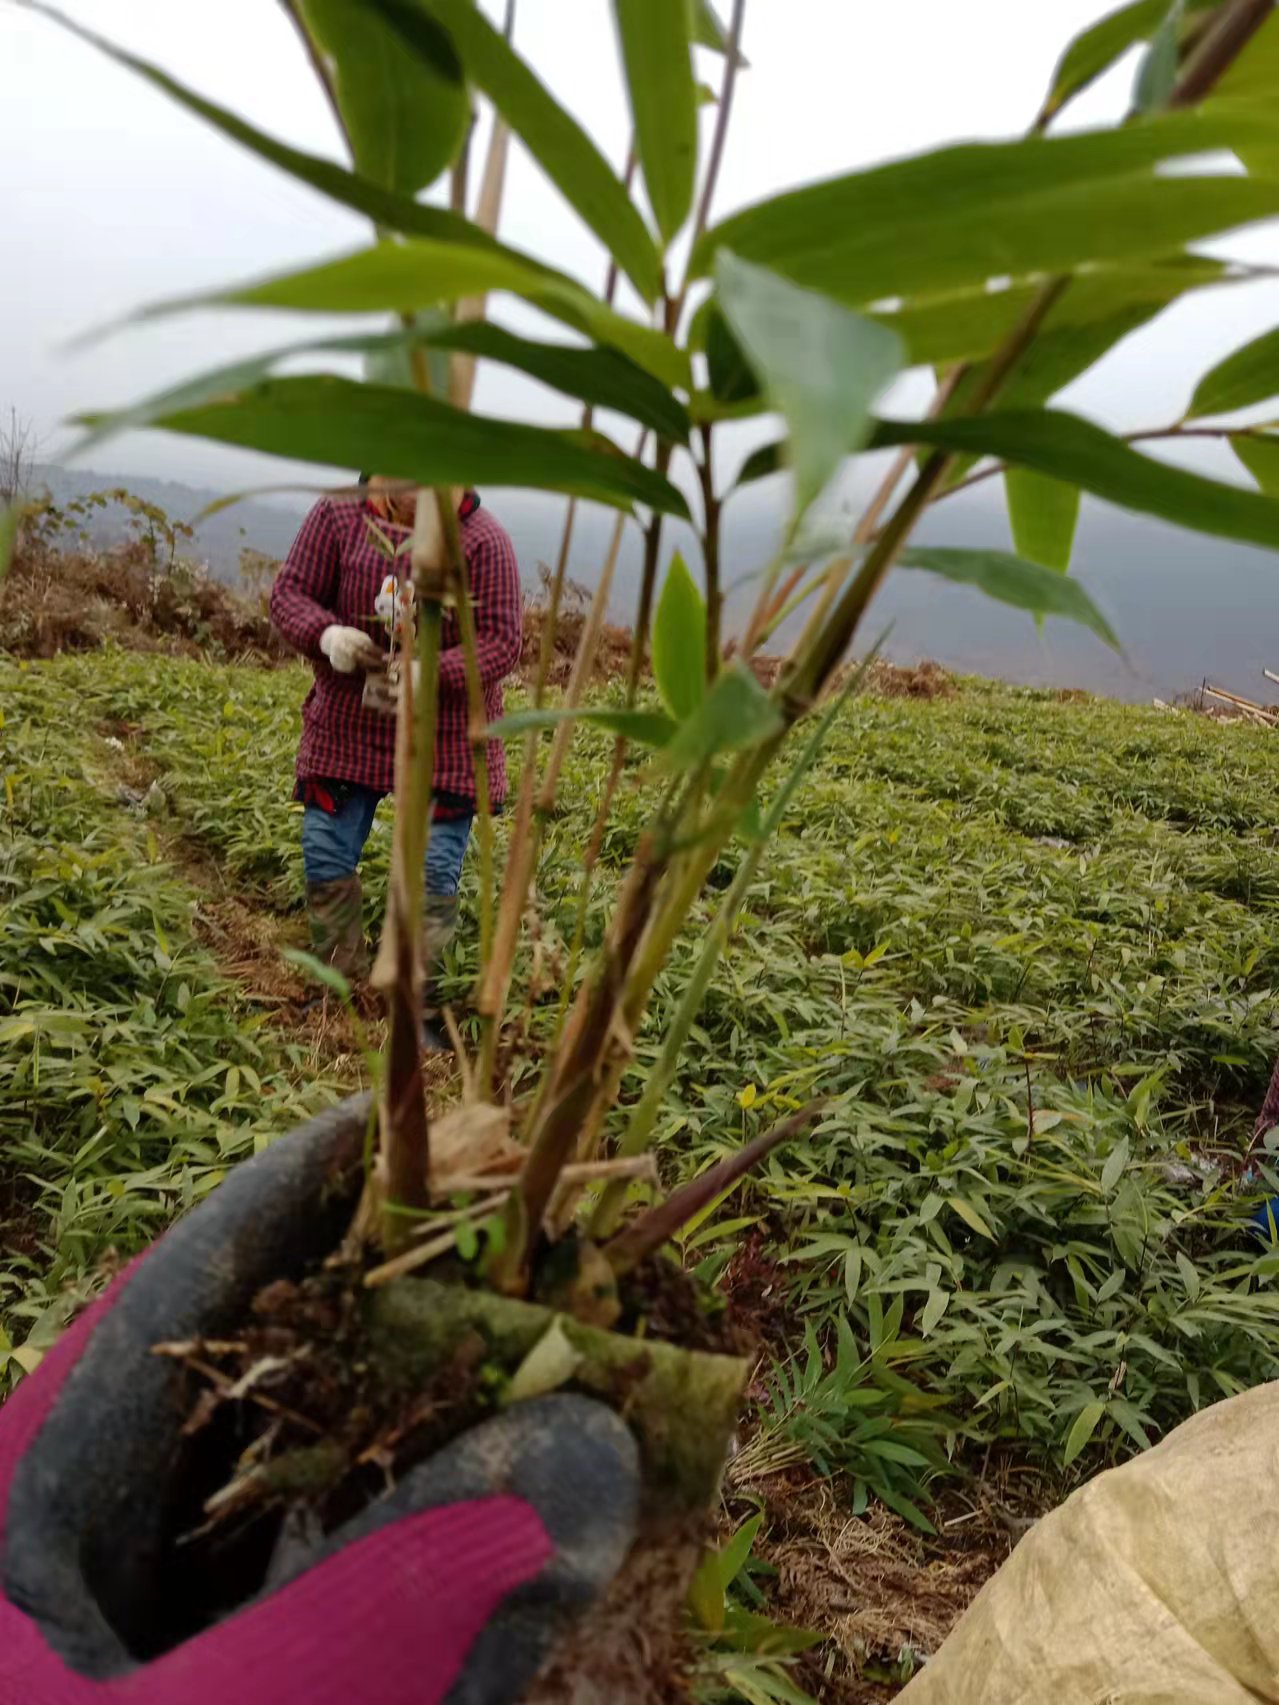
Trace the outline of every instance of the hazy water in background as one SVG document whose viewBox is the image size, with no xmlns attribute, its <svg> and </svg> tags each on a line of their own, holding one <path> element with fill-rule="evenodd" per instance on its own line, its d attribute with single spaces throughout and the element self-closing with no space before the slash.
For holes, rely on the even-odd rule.
<svg viewBox="0 0 1279 1705">
<path fill-rule="evenodd" d="M 1080 687 L 1125 700 L 1170 699 L 1210 679 L 1255 700 L 1279 700 L 1279 690 L 1261 676 L 1263 666 L 1279 671 L 1279 554 L 1203 537 L 1085 500 L 1072 571 L 1088 588 L 1126 647 L 1126 663 L 1088 632 L 1062 620 L 1049 620 L 1040 636 L 1030 616 L 923 573 L 896 569 L 868 613 L 863 631 L 867 643 L 893 621 L 886 654 L 900 663 L 930 657 L 951 668 L 1025 683 Z M 916 537 L 922 542 L 1010 549 L 1007 524 L 996 486 L 989 495 L 975 492 L 927 515 Z M 554 560 L 563 510 L 554 500 L 494 493 L 493 506 L 515 533 L 526 581 L 535 580 L 538 559 Z M 769 558 L 777 537 L 777 514 L 772 503 L 739 501 L 727 511 L 724 552 L 727 582 Z M 570 575 L 592 586 L 612 526 L 608 516 L 587 511 L 576 536 Z M 630 617 L 638 581 L 639 544 L 630 538 L 619 566 L 613 607 L 618 620 Z M 697 548 L 687 528 L 671 526 L 668 548 L 684 548 L 697 575 Z M 740 589 L 730 606 L 740 617 L 749 595 Z"/>
</svg>

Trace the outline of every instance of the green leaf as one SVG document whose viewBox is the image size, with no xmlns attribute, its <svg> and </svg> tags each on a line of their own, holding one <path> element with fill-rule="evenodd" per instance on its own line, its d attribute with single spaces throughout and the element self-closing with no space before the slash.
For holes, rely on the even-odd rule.
<svg viewBox="0 0 1279 1705">
<path fill-rule="evenodd" d="M 670 439 L 683 443 L 688 435 L 688 416 L 682 405 L 659 381 L 616 351 L 539 342 L 517 336 L 484 321 L 454 326 L 441 315 L 420 323 L 406 330 L 302 340 L 209 372 L 104 417 L 93 433 L 76 445 L 76 454 L 121 431 L 143 429 L 163 416 L 245 388 L 268 375 L 279 363 L 309 354 L 364 354 L 368 379 L 375 383 L 407 385 L 411 377 L 407 356 L 415 346 L 439 351 L 460 350 L 503 363 L 593 405 L 627 414 Z"/>
<path fill-rule="evenodd" d="M 714 1547 L 707 1547 L 704 1551 L 689 1587 L 688 1596 L 688 1609 L 699 1628 L 712 1634 L 721 1632 L 725 1619 L 725 1589 L 721 1579 L 720 1554 Z"/>
<path fill-rule="evenodd" d="M 1200 1289 L 1200 1279 L 1196 1268 L 1184 1252 L 1177 1250 L 1175 1256 L 1175 1261 L 1185 1289 L 1187 1300 L 1192 1304 L 1197 1300 Z"/>
<path fill-rule="evenodd" d="M 669 440 L 686 444 L 690 430 L 687 409 L 658 378 L 616 349 L 576 347 L 519 337 L 502 328 L 482 321 L 462 324 L 429 339 L 432 348 L 463 351 L 513 367 L 549 386 L 601 408 L 621 413 Z"/>
<path fill-rule="evenodd" d="M 789 431 L 788 457 L 795 475 L 795 515 L 802 515 L 828 483 L 844 457 L 864 444 L 870 433 L 870 408 L 904 363 L 904 350 L 894 334 L 822 296 L 797 288 L 785 279 L 723 251 L 717 259 L 716 286 L 720 308 L 762 382 L 769 400 L 784 417 Z"/>
<path fill-rule="evenodd" d="M 388 476 L 411 479 L 425 485 L 505 484 L 568 492 L 627 510 L 634 501 L 687 518 L 687 506 L 680 492 L 664 477 L 614 449 L 598 435 L 548 430 L 480 416 L 425 396 L 330 376 L 275 379 L 155 419 L 160 429 L 255 449 L 268 454 L 337 467 L 373 466 Z M 94 428 L 101 424 L 101 416 L 85 416 L 80 423 Z"/>
<path fill-rule="evenodd" d="M 666 576 L 654 619 L 652 633 L 652 666 L 661 699 L 671 717 L 680 722 L 693 714 L 706 695 L 706 605 L 680 553 L 675 552 Z"/>
<path fill-rule="evenodd" d="M 1068 1467 L 1087 1446 L 1105 1412 L 1106 1406 L 1104 1402 L 1094 1400 L 1084 1405 L 1076 1417 L 1067 1436 L 1062 1458 L 1063 1466 Z"/>
<path fill-rule="evenodd" d="M 659 748 L 667 745 L 677 726 L 669 718 L 654 712 L 596 709 L 557 708 L 553 709 L 531 709 L 515 712 L 490 725 L 486 732 L 490 738 L 506 739 L 557 726 L 564 721 L 578 720 L 593 724 L 641 745 Z"/>
<path fill-rule="evenodd" d="M 1082 495 L 1078 488 L 1026 469 L 1011 468 L 1003 475 L 1014 548 L 1019 556 L 1062 574 L 1068 573 Z"/>
<path fill-rule="evenodd" d="M 334 992 L 345 1001 L 351 997 L 351 984 L 342 972 L 310 953 L 302 950 L 286 948 L 282 950 L 282 957 L 306 972 L 309 976 Z M 237 1070 L 234 1090 L 228 1073 L 226 1092 L 230 1098 L 238 1088 L 239 1074 Z"/>
<path fill-rule="evenodd" d="M 947 1198 L 948 1204 L 970 1228 L 989 1241 L 995 1241 L 995 1234 L 977 1208 L 965 1198 L 956 1195 Z"/>
<path fill-rule="evenodd" d="M 726 55 L 729 43 L 728 32 L 711 0 L 689 0 L 691 12 L 691 35 L 693 42 Z M 747 68 L 749 63 L 739 51 L 736 62 L 739 69 Z"/>
<path fill-rule="evenodd" d="M 447 30 L 470 78 L 483 90 L 549 178 L 618 263 L 646 302 L 652 303 L 661 292 L 661 261 L 652 239 L 620 179 L 583 128 L 554 98 L 473 0 L 425 0 L 414 6 L 399 0 L 371 0 L 374 7 L 407 48 L 428 51 L 433 18 Z"/>
<path fill-rule="evenodd" d="M 1069 100 L 1103 74 L 1137 42 L 1148 39 L 1159 27 L 1167 12 L 1167 0 L 1136 0 L 1103 18 L 1076 37 L 1065 50 L 1054 72 L 1051 88 L 1042 109 L 1044 118 L 1053 115 Z"/>
<path fill-rule="evenodd" d="M 991 598 L 1039 616 L 1060 616 L 1086 627 L 1115 650 L 1121 649 L 1117 636 L 1080 583 L 1038 563 L 996 550 L 935 547 L 911 547 L 901 554 L 900 567 L 934 574 L 956 583 L 972 585 Z"/>
<path fill-rule="evenodd" d="M 675 769 L 695 769 L 721 752 L 754 746 L 782 728 L 782 714 L 749 670 L 736 662 L 721 671 L 693 715 L 681 723 L 663 753 L 665 765 Z"/>
<path fill-rule="evenodd" d="M 690 214 L 696 182 L 698 126 L 698 106 L 690 39 L 692 22 L 688 0 L 613 0 L 613 10 L 620 42 L 634 126 L 636 148 L 658 229 L 667 244 L 676 236 Z"/>
<path fill-rule="evenodd" d="M 1271 497 L 1279 498 L 1279 435 L 1268 435 L 1237 433 L 1230 436 L 1231 449 L 1256 481 L 1262 492 Z"/>
<path fill-rule="evenodd" d="M 719 1578 L 725 1590 L 735 1581 L 749 1559 L 754 1542 L 763 1523 L 762 1512 L 744 1522 L 736 1531 L 731 1539 L 719 1554 Z"/>
<path fill-rule="evenodd" d="M 1121 507 L 1156 516 L 1193 530 L 1279 549 L 1279 502 L 1144 456 L 1092 423 L 1063 411 L 1043 410 L 1032 413 L 995 413 L 975 419 L 881 423 L 872 441 L 874 447 L 924 442 L 963 454 L 990 455 L 1070 483 Z"/>
<path fill-rule="evenodd" d="M 1188 419 L 1233 413 L 1279 396 L 1279 328 L 1259 336 L 1232 353 L 1203 376 L 1196 386 L 1187 415 Z"/>
<path fill-rule="evenodd" d="M 1149 1449 L 1151 1441 L 1136 1407 L 1126 1399 L 1114 1396 L 1107 1405 L 1107 1412 L 1115 1420 L 1138 1448 L 1144 1450 Z"/>
<path fill-rule="evenodd" d="M 929 1335 L 945 1313 L 950 1301 L 950 1293 L 941 1289 L 935 1289 L 930 1292 L 920 1318 L 920 1332 L 925 1336 Z"/>
<path fill-rule="evenodd" d="M 984 285 L 931 300 L 908 301 L 892 313 L 876 313 L 874 317 L 897 332 L 909 350 L 912 365 L 933 365 L 984 358 L 1001 344 L 1021 320 L 1041 288 L 1040 281 L 1026 281 L 995 292 Z M 1158 260 L 1094 268 L 1077 277 L 1045 319 L 1044 330 L 1031 352 L 1062 330 L 1110 319 L 1137 305 L 1145 305 L 1151 314 L 1188 291 L 1234 280 L 1221 263 L 1198 255 L 1185 255 Z"/>
<path fill-rule="evenodd" d="M 269 307 L 323 313 L 380 313 L 425 309 L 495 290 L 510 290 L 548 313 L 621 350 L 669 386 L 688 383 L 688 360 L 664 334 L 617 314 L 580 287 L 507 249 L 487 249 L 464 243 L 416 239 L 399 243 L 380 243 L 304 269 L 205 294 L 160 302 L 142 310 L 136 317 L 144 320 L 209 306 Z"/>
<path fill-rule="evenodd" d="M 558 1314 L 526 1355 L 512 1376 L 505 1394 L 506 1403 L 511 1404 L 531 1400 L 558 1389 L 572 1379 L 583 1360 L 582 1352 L 576 1348 L 566 1332 L 562 1318 Z"/>
<path fill-rule="evenodd" d="M 1045 330 L 1032 343 L 998 391 L 998 407 L 1001 412 L 1012 412 L 1044 404 L 1057 392 L 1091 368 L 1126 337 L 1148 323 L 1167 305 L 1156 301 L 1130 305 L 1117 314 L 1088 323 Z M 959 417 L 983 411 L 973 406 L 989 380 L 991 361 L 972 365 L 961 378 L 942 411 L 945 417 Z M 956 457 L 946 477 L 946 485 L 955 484 L 969 472 L 975 457 Z"/>
<path fill-rule="evenodd" d="M 434 181 L 456 157 L 470 124 L 470 101 L 458 55 L 447 35 L 427 17 L 419 16 L 419 29 L 430 39 L 419 53 L 406 54 L 401 38 L 377 14 L 376 8 L 353 4 L 351 0 L 302 0 L 303 21 L 310 35 L 332 67 L 336 97 L 357 169 L 366 177 L 390 189 L 412 195 Z"/>
<path fill-rule="evenodd" d="M 18 506 L 14 504 L 0 506 L 0 583 L 3 581 L 8 572 L 17 538 L 20 514 Z"/>
<path fill-rule="evenodd" d="M 1125 1136 L 1118 1142 L 1108 1157 L 1101 1172 L 1100 1183 L 1103 1194 L 1108 1196 L 1113 1192 L 1129 1161 L 1130 1153 L 1128 1140 Z"/>
<path fill-rule="evenodd" d="M 1140 112 L 1148 113 L 1165 107 L 1176 83 L 1179 60 L 1179 30 L 1184 8 L 1184 0 L 1172 0 L 1142 59 L 1134 85 L 1133 105 Z"/>
<path fill-rule="evenodd" d="M 964 290 L 992 279 L 1076 270 L 1084 264 L 1164 256 L 1183 243 L 1270 216 L 1279 206 L 1279 182 L 1206 175 L 1151 176 L 1152 166 L 1205 151 L 1279 142 L 1279 119 L 1268 104 L 1164 113 L 1131 127 L 1007 143 L 961 145 L 789 192 L 736 214 L 708 232 L 696 247 L 692 265 L 697 276 L 708 274 L 721 247 L 854 307 L 871 306 L 883 298 Z"/>
</svg>

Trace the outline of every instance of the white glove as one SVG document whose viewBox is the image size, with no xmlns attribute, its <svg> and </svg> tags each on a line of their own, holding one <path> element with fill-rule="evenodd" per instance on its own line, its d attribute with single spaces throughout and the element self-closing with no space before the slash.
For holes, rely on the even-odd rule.
<svg viewBox="0 0 1279 1705">
<path fill-rule="evenodd" d="M 324 630 L 320 638 L 320 650 L 337 672 L 346 673 L 380 666 L 385 660 L 384 653 L 371 637 L 356 628 L 332 624 Z"/>
</svg>

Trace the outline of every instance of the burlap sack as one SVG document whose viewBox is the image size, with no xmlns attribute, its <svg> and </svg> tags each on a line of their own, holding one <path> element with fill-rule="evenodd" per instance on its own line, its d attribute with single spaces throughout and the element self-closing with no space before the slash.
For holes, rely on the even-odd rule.
<svg viewBox="0 0 1279 1705">
<path fill-rule="evenodd" d="M 1256 1705 L 1256 1701 L 1279 1701 L 1279 1382 L 1209 1407 L 1142 1456 L 1091 1481 L 1031 1530 L 996 1576 L 988 1583 L 935 1656 L 899 1697 L 909 1705 L 1199 1705 Z"/>
</svg>

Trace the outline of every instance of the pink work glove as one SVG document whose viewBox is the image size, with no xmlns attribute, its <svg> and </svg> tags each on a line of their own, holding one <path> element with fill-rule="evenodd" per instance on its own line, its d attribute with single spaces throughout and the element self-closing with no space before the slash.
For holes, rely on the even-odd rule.
<svg viewBox="0 0 1279 1705">
<path fill-rule="evenodd" d="M 287 1580 L 177 1645 L 164 1629 L 166 1490 L 181 1452 L 181 1371 L 149 1348 L 163 1339 L 224 1334 L 270 1279 L 295 1276 L 333 1246 L 349 1207 L 369 1104 L 361 1097 L 322 1116 L 235 1170 L 218 1190 L 127 1271 L 73 1326 L 0 1411 L 0 1705 L 404 1705 L 498 1705 L 521 1697 L 563 1625 L 605 1589 L 634 1537 L 639 1478 L 635 1441 L 615 1415 L 583 1397 L 559 1396 L 515 1406 L 404 1476 L 397 1487 L 293 1563 Z"/>
</svg>

